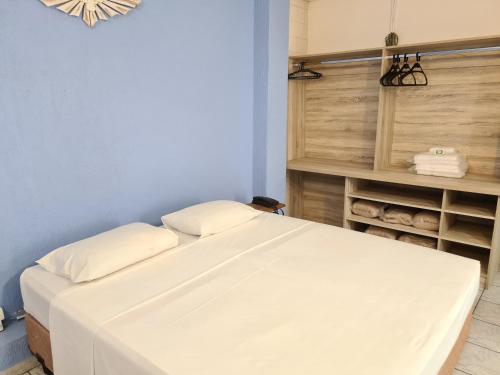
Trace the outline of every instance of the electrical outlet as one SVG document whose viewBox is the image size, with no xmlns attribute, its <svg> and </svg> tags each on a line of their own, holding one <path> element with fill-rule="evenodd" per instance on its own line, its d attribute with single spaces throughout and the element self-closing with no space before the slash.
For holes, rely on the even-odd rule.
<svg viewBox="0 0 500 375">
<path fill-rule="evenodd" d="M 24 309 L 21 309 L 17 310 L 15 315 L 16 319 L 17 320 L 21 320 L 25 318 L 26 317 L 26 313 Z"/>
<path fill-rule="evenodd" d="M 0 306 L 0 332 L 4 330 L 3 323 L 3 321 L 5 317 L 3 309 Z"/>
</svg>

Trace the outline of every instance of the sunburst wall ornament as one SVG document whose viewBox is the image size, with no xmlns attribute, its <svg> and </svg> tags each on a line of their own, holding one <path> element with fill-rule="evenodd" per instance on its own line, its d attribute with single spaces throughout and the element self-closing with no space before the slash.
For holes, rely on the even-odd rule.
<svg viewBox="0 0 500 375">
<path fill-rule="evenodd" d="M 57 6 L 58 9 L 69 15 L 77 17 L 82 17 L 83 21 L 92 29 L 99 20 L 104 21 L 108 20 L 108 17 L 113 17 L 117 15 L 125 15 L 132 9 L 137 7 L 141 2 L 141 0 L 39 0 L 45 5 L 49 7 Z"/>
</svg>

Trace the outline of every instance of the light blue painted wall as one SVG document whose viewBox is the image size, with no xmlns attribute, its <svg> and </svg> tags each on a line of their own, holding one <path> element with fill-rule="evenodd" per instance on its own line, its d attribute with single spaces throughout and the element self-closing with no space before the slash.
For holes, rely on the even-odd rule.
<svg viewBox="0 0 500 375">
<path fill-rule="evenodd" d="M 59 246 L 128 222 L 141 221 L 157 224 L 162 214 L 196 202 L 221 198 L 245 201 L 251 197 L 253 188 L 253 158 L 254 2 L 250 0 L 144 0 L 139 9 L 88 30 L 81 21 L 53 9 L 46 8 L 37 0 L 1 0 L 0 7 L 0 302 L 12 314 L 21 304 L 18 279 L 21 271 L 47 252 Z"/>
<path fill-rule="evenodd" d="M 0 373 L 7 369 L 24 360 L 30 356 L 27 341 L 25 323 L 22 319 L 21 321 L 11 321 L 7 323 L 5 331 L 0 332 Z"/>
<path fill-rule="evenodd" d="M 285 202 L 286 188 L 287 134 L 287 107 L 288 99 L 287 95 L 288 85 L 288 56 L 289 34 L 289 0 L 270 0 L 269 17 L 269 59 L 267 124 L 266 128 L 267 134 L 267 159 L 266 172 L 267 176 L 266 191 L 267 195 L 276 197 Z"/>
<path fill-rule="evenodd" d="M 288 0 L 147 0 L 135 11 L 89 30 L 78 20 L 43 6 L 38 0 L 1 0 L 0 5 L 0 255 L 0 304 L 6 307 L 10 315 L 22 305 L 18 279 L 23 269 L 56 247 L 132 221 L 143 221 L 158 225 L 160 215 L 193 203 L 214 199 L 234 199 L 246 202 L 254 192 L 284 199 L 286 155 L 286 85 L 288 34 Z M 0 340 L 1 367 L 7 367 L 26 354 L 25 336 L 11 328 Z"/>
<path fill-rule="evenodd" d="M 254 52 L 254 134 L 253 177 L 254 191 L 256 195 L 266 195 L 266 188 L 267 175 L 266 171 L 267 155 L 267 125 L 268 97 L 269 53 L 269 0 L 255 0 L 255 11 Z"/>
<path fill-rule="evenodd" d="M 289 0 L 255 0 L 256 17 L 255 40 L 255 84 L 254 95 L 255 105 L 254 132 L 255 136 L 254 151 L 254 191 L 258 194 L 270 196 L 284 201 L 286 194 L 286 145 L 287 123 L 287 88 L 289 21 Z"/>
</svg>

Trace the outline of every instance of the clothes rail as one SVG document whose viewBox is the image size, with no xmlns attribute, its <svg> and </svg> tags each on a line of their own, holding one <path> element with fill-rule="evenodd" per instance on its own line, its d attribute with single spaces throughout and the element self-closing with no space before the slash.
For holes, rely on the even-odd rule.
<svg viewBox="0 0 500 375">
<path fill-rule="evenodd" d="M 426 56 L 456 55 L 471 53 L 491 52 L 500 51 L 500 46 L 496 47 L 491 47 L 477 48 L 454 50 L 449 50 L 426 52 L 422 52 L 418 54 L 423 57 Z M 319 63 L 326 65 L 340 64 L 354 62 L 358 62 L 379 61 L 383 59 L 392 59 L 392 54 L 391 56 L 381 57 L 367 57 L 357 58 L 338 60 L 330 60 L 322 61 Z M 394 51 L 393 54 L 397 55 L 398 54 L 402 56 L 405 52 L 398 52 Z M 411 54 L 407 54 L 407 57 L 416 57 L 416 52 Z"/>
</svg>

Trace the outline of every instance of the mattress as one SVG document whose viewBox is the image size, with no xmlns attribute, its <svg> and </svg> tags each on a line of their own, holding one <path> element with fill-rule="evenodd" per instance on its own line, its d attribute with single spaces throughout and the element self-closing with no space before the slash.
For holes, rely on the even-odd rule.
<svg viewBox="0 0 500 375">
<path fill-rule="evenodd" d="M 96 282 L 55 290 L 50 303 L 49 323 L 53 348 L 55 372 L 60 375 L 116 375 L 125 373 L 182 375 L 201 374 L 314 374 L 371 375 L 436 375 L 448 356 L 472 307 L 479 284 L 479 265 L 476 261 L 339 228 L 266 214 L 229 231 L 192 242 Z M 27 310 L 37 318 L 36 305 L 22 287 Z"/>
<path fill-rule="evenodd" d="M 45 271 L 42 267 L 37 265 L 26 269 L 21 276 L 20 282 L 24 305 L 24 310 L 34 317 L 40 323 L 50 331 L 50 324 L 49 315 L 51 302 L 57 295 L 62 293 L 66 290 L 76 286 L 68 279 Z M 171 229 L 179 235 L 179 246 L 185 245 L 197 240 L 199 238 Z"/>
</svg>

